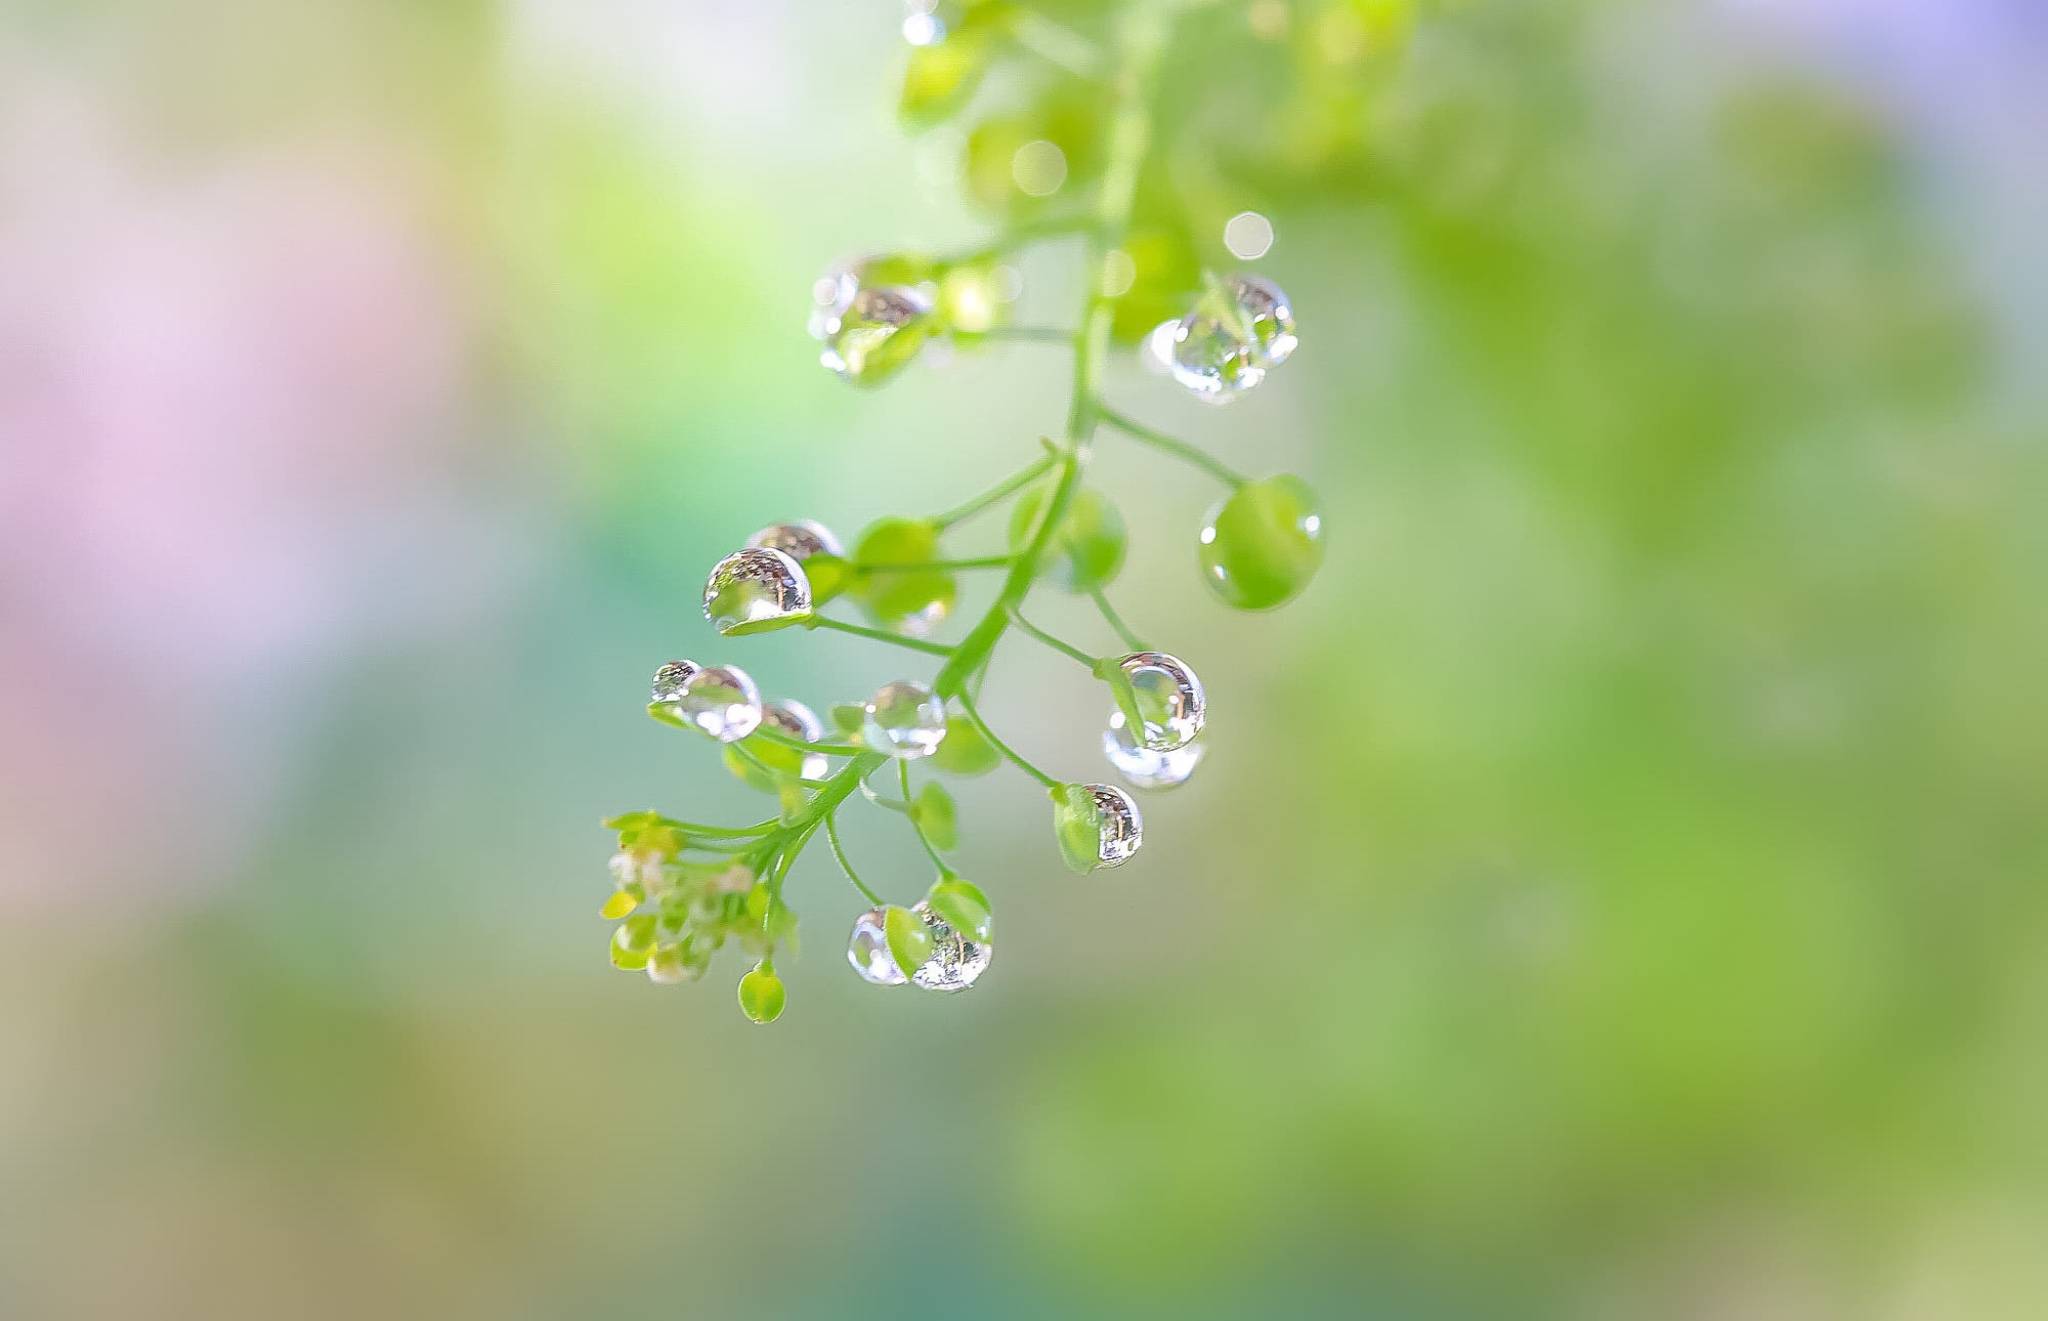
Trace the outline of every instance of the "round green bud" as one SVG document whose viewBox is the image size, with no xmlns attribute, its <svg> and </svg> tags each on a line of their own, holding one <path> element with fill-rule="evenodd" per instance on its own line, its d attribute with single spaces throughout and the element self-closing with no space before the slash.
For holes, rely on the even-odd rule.
<svg viewBox="0 0 2048 1321">
<path fill-rule="evenodd" d="M 878 624 L 912 633 L 925 632 L 949 614 L 958 595 L 955 575 L 944 569 L 918 567 L 940 558 L 937 527 L 923 520 L 891 517 L 872 523 L 861 535 L 853 556 L 856 574 L 852 593 Z"/>
<path fill-rule="evenodd" d="M 653 913 L 627 917 L 613 932 L 610 948 L 611 961 L 615 967 L 627 970 L 644 970 L 656 944 L 656 917 Z"/>
<path fill-rule="evenodd" d="M 782 1014 L 786 1001 L 786 990 L 783 983 L 775 973 L 771 962 L 764 959 L 742 978 L 738 987 L 738 999 L 742 1011 L 749 1020 L 758 1024 L 774 1022 Z"/>
<path fill-rule="evenodd" d="M 1126 527 L 1115 505 L 1099 491 L 1089 488 L 1077 492 L 1062 523 L 1050 538 L 1047 580 L 1070 592 L 1084 592 L 1107 585 L 1116 576 L 1124 560 L 1127 547 Z M 1021 551 L 1034 530 L 1048 494 L 1041 487 L 1023 494 L 1014 508 L 1008 532 L 1012 552 Z"/>
<path fill-rule="evenodd" d="M 1212 510 L 1200 534 L 1200 557 L 1205 580 L 1219 597 L 1234 608 L 1253 611 L 1271 609 L 1288 602 L 1304 588 L 1323 560 L 1322 523 L 1314 491 L 1296 476 L 1278 475 L 1245 484 Z"/>
</svg>

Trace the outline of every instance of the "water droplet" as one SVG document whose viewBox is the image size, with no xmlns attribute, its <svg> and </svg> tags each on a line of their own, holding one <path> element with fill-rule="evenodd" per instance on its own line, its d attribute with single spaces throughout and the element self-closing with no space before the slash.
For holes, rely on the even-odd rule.
<svg viewBox="0 0 2048 1321">
<path fill-rule="evenodd" d="M 735 742 L 753 733 L 765 716 L 757 687 L 749 676 L 737 667 L 719 666 L 702 669 L 687 682 L 677 704 L 679 715 L 690 725 L 719 742 Z"/>
<path fill-rule="evenodd" d="M 1200 733 L 1206 718 L 1206 697 L 1199 679 L 1185 663 L 1167 653 L 1141 652 L 1124 656 L 1118 664 L 1132 684 L 1143 726 L 1130 732 L 1142 747 L 1155 751 L 1172 751 L 1189 743 Z"/>
<path fill-rule="evenodd" d="M 932 939 L 932 954 L 911 973 L 910 981 L 919 988 L 947 992 L 965 991 L 975 983 L 992 961 L 993 946 L 969 941 L 930 909 L 927 903 L 921 901 L 910 910 L 921 919 Z"/>
<path fill-rule="evenodd" d="M 704 613 L 721 634 L 730 636 L 761 632 L 799 622 L 812 612 L 811 584 L 801 565 L 783 551 L 752 546 L 729 555 L 715 566 L 707 581 L 704 596 Z"/>
<path fill-rule="evenodd" d="M 896 681 L 883 686 L 866 705 L 862 734 L 867 745 L 876 751 L 898 758 L 911 759 L 927 756 L 937 748 L 946 731 L 946 713 L 944 705 L 926 686 L 909 681 Z"/>
<path fill-rule="evenodd" d="M 1240 610 L 1267 610 L 1284 604 L 1300 592 L 1312 578 L 1323 560 L 1322 524 L 1314 492 L 1298 478 L 1282 474 L 1247 483 L 1210 511 L 1200 535 L 1199 556 L 1205 580 L 1222 600 Z"/>
<path fill-rule="evenodd" d="M 1142 816 L 1135 801 L 1122 789 L 1105 785 L 1087 785 L 1086 788 L 1093 798 L 1098 817 L 1098 857 L 1102 865 L 1112 867 L 1121 865 L 1136 853 L 1142 842 Z"/>
<path fill-rule="evenodd" d="M 650 695 L 650 703 L 671 704 L 679 700 L 684 684 L 702 668 L 693 661 L 686 659 L 668 661 L 657 669 L 653 678 Z"/>
<path fill-rule="evenodd" d="M 1148 351 L 1181 384 L 1206 402 L 1225 403 L 1260 384 L 1268 370 L 1284 362 L 1299 344 L 1291 308 L 1284 293 L 1268 280 L 1241 275 L 1228 277 L 1185 317 L 1159 326 L 1148 339 Z"/>
<path fill-rule="evenodd" d="M 828 528 L 813 520 L 798 520 L 776 524 L 757 531 L 746 543 L 747 547 L 779 550 L 801 564 L 816 555 L 843 557 L 844 551 L 838 539 Z"/>
<path fill-rule="evenodd" d="M 848 961 L 862 980 L 874 985 L 891 986 L 905 984 L 908 979 L 897 966 L 888 948 L 885 931 L 885 908 L 876 908 L 861 914 L 856 920 L 849 939 L 847 950 Z"/>
<path fill-rule="evenodd" d="M 1269 369 L 1284 363 L 1298 347 L 1299 341 L 1290 301 L 1285 293 L 1270 281 L 1257 276 L 1237 275 L 1228 278 L 1225 282 L 1235 296 L 1238 309 L 1249 324 L 1254 361 L 1260 366 Z"/>
<path fill-rule="evenodd" d="M 768 705 L 764 710 L 764 723 L 772 726 L 791 737 L 808 743 L 822 741 L 825 727 L 819 717 L 806 705 L 793 699 L 785 699 Z M 798 752 L 793 749 L 776 749 L 801 759 L 795 768 L 800 778 L 814 780 L 823 778 L 829 770 L 829 761 L 824 753 Z"/>
<path fill-rule="evenodd" d="M 1206 752 L 1205 744 L 1197 740 L 1170 751 L 1157 751 L 1140 746 L 1131 736 L 1123 712 L 1115 711 L 1102 738 L 1105 756 L 1122 777 L 1135 788 L 1158 791 L 1177 787 L 1189 779 Z"/>
<path fill-rule="evenodd" d="M 814 290 L 815 306 L 810 325 L 813 335 L 825 345 L 819 357 L 824 366 L 847 380 L 860 385 L 877 385 L 907 365 L 929 337 L 932 302 L 923 290 L 906 286 L 865 286 L 852 271 L 841 271 L 822 279 Z"/>
<path fill-rule="evenodd" d="M 1084 874 L 1102 867 L 1114 867 L 1128 860 L 1142 843 L 1142 817 L 1134 800 L 1121 789 L 1101 784 L 1071 785 L 1063 786 L 1054 799 L 1055 834 L 1064 860 L 1071 870 Z"/>
</svg>

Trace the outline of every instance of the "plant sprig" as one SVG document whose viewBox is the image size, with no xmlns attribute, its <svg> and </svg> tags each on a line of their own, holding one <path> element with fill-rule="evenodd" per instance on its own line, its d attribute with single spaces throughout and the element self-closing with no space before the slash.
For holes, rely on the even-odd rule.
<svg viewBox="0 0 2048 1321">
<path fill-rule="evenodd" d="M 789 872 L 821 828 L 838 867 L 871 908 L 856 921 L 848 958 L 866 981 L 965 990 L 988 965 L 993 946 L 990 902 L 946 858 L 959 842 L 954 800 L 935 779 L 913 789 L 913 759 L 951 775 L 982 774 L 1007 761 L 1047 790 L 1059 854 L 1079 873 L 1123 864 L 1142 844 L 1142 816 L 1123 788 L 1061 779 L 1030 761 L 993 730 L 979 709 L 980 690 L 999 647 L 1013 629 L 1088 669 L 1112 699 L 1103 750 L 1133 787 L 1163 789 L 1184 781 L 1198 759 L 1207 697 L 1186 663 L 1144 646 L 1104 590 L 1122 565 L 1127 537 L 1120 513 L 1084 480 L 1098 432 L 1105 428 L 1216 478 L 1228 490 L 1198 538 L 1206 582 L 1230 604 L 1262 610 L 1298 594 L 1321 559 L 1321 518 L 1306 487 L 1292 476 L 1252 480 L 1198 447 L 1129 417 L 1103 400 L 1109 349 L 1127 334 L 1136 263 L 1128 243 L 1156 137 L 1159 74 L 1178 9 L 1164 0 L 1140 0 L 1117 11 L 1102 43 L 1008 8 L 968 6 L 949 36 L 942 11 L 920 33 L 958 45 L 944 59 L 977 61 L 1002 51 L 1094 81 L 1104 96 L 1099 170 L 1068 192 L 1066 210 L 1016 216 L 994 241 L 950 257 L 882 256 L 836 270 L 820 283 L 813 324 L 826 366 L 857 386 L 876 386 L 906 368 L 932 339 L 949 336 L 964 349 L 1013 341 L 1065 346 L 1073 361 L 1064 426 L 1013 474 L 932 518 L 883 518 L 848 548 L 816 522 L 771 525 L 712 569 L 704 611 L 724 637 L 796 626 L 834 631 L 936 659 L 931 680 L 889 683 L 865 703 L 832 706 L 828 722 L 797 701 L 765 702 L 744 670 L 673 660 L 657 673 L 649 714 L 724 743 L 733 772 L 778 796 L 775 818 L 727 828 L 639 812 L 615 819 L 613 962 L 661 981 L 695 980 L 721 945 L 737 943 L 757 960 L 740 984 L 741 1009 L 758 1023 L 780 1016 L 787 999 L 774 959 L 796 931 L 784 890 Z M 1147 350 L 1189 391 L 1215 402 L 1255 387 L 1295 347 L 1293 314 L 1283 294 L 1264 280 L 1196 270 L 1176 274 L 1186 312 L 1146 335 Z M 872 803 L 904 815 L 936 876 L 921 901 L 893 906 L 852 867 L 837 816 L 857 791 Z M 1037 242 L 1082 241 L 1089 275 L 1072 328 L 1011 325 L 1004 318 L 1000 261 Z M 1045 586 L 1088 596 L 1123 651 L 1100 656 L 1037 627 L 1024 613 L 1030 596 Z M 994 599 L 953 643 L 925 637 L 953 612 L 959 572 L 999 572 Z M 1007 552 L 964 556 L 944 552 L 946 532 L 1009 503 Z M 1061 151 L 1047 138 L 1018 149 L 1018 186 L 1028 190 L 1022 162 Z M 869 783 L 893 760 L 900 799 Z M 836 600 L 859 605 L 867 624 L 826 612 Z M 941 65 L 914 56 L 910 90 Z"/>
</svg>

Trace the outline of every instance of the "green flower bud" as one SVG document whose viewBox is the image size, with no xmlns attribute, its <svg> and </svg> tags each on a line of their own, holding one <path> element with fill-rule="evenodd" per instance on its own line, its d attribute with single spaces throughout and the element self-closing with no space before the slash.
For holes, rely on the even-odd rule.
<svg viewBox="0 0 2048 1321">
<path fill-rule="evenodd" d="M 764 959 L 742 978 L 738 987 L 738 999 L 742 1011 L 748 1019 L 758 1024 L 772 1023 L 782 1014 L 786 1001 L 786 988 L 775 972 L 771 961 Z"/>
<path fill-rule="evenodd" d="M 927 521 L 887 517 L 871 525 L 862 534 L 853 556 L 858 576 L 852 593 L 878 624 L 912 633 L 923 633 L 947 617 L 957 598 L 957 581 L 952 573 L 943 569 L 918 567 L 940 558 L 937 527 Z"/>
<path fill-rule="evenodd" d="M 1084 592 L 1107 585 L 1121 568 L 1128 545 L 1124 522 L 1114 504 L 1103 493 L 1088 487 L 1076 493 L 1059 528 L 1053 534 L 1049 546 L 1052 553 L 1047 562 L 1047 580 L 1071 592 Z M 1048 495 L 1041 487 L 1026 492 L 1015 505 L 1008 532 L 1012 552 L 1021 551 L 1029 540 Z"/>
<path fill-rule="evenodd" d="M 1200 535 L 1200 556 L 1205 579 L 1220 598 L 1239 610 L 1266 610 L 1282 605 L 1303 590 L 1323 559 L 1322 524 L 1314 492 L 1296 476 L 1279 475 L 1246 484 L 1212 510 Z"/>
</svg>

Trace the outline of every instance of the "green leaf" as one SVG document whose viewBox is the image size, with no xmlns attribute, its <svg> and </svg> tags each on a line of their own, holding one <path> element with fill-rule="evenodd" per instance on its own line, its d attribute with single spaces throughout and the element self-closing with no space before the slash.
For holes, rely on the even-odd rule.
<svg viewBox="0 0 2048 1321">
<path fill-rule="evenodd" d="M 1047 579 L 1070 592 L 1084 592 L 1107 585 L 1116 576 L 1124 561 L 1128 540 L 1124 522 L 1114 504 L 1098 490 L 1086 488 L 1077 492 L 1060 527 L 1053 532 Z M 1012 551 L 1021 551 L 1030 539 L 1048 495 L 1042 488 L 1028 491 L 1016 502 L 1007 533 Z"/>
<path fill-rule="evenodd" d="M 772 1023 L 782 1014 L 786 1001 L 786 990 L 769 961 L 764 960 L 741 979 L 738 989 L 738 999 L 742 1011 L 748 1019 L 758 1024 Z"/>
<path fill-rule="evenodd" d="M 992 910 L 986 895 L 971 882 L 954 878 L 936 883 L 927 893 L 926 901 L 932 911 L 956 931 L 978 944 L 992 943 Z"/>
<path fill-rule="evenodd" d="M 1201 534 L 1199 552 L 1204 578 L 1216 595 L 1234 608 L 1251 611 L 1271 609 L 1288 602 L 1304 588 L 1323 560 L 1322 521 L 1315 493 L 1300 479 L 1290 475 L 1278 475 L 1245 484 L 1212 510 Z"/>
<path fill-rule="evenodd" d="M 933 847 L 943 852 L 949 852 L 958 847 L 957 810 L 951 795 L 938 783 L 928 781 L 922 788 L 912 806 L 911 816 Z"/>
<path fill-rule="evenodd" d="M 865 706 L 860 703 L 837 703 L 830 707 L 827 717 L 831 726 L 839 735 L 846 737 L 857 737 L 861 732 L 865 719 Z"/>
<path fill-rule="evenodd" d="M 963 715 L 955 715 L 949 718 L 945 735 L 930 759 L 930 764 L 943 773 L 964 777 L 986 774 L 1000 764 L 1001 756 L 974 724 Z"/>
<path fill-rule="evenodd" d="M 927 521 L 895 517 L 878 520 L 862 533 L 853 556 L 858 573 L 852 592 L 876 623 L 886 627 L 901 627 L 910 622 L 931 623 L 950 612 L 957 598 L 957 582 L 951 571 L 918 567 L 940 558 L 938 528 Z"/>
<path fill-rule="evenodd" d="M 1082 875 L 1100 868 L 1101 828 L 1098 809 L 1093 796 L 1084 785 L 1066 784 L 1054 793 L 1054 827 L 1063 860 L 1070 869 Z"/>
<path fill-rule="evenodd" d="M 930 958 L 934 946 L 930 932 L 919 916 L 904 907 L 892 905 L 885 910 L 884 931 L 889 950 L 900 971 L 907 977 Z"/>
</svg>

